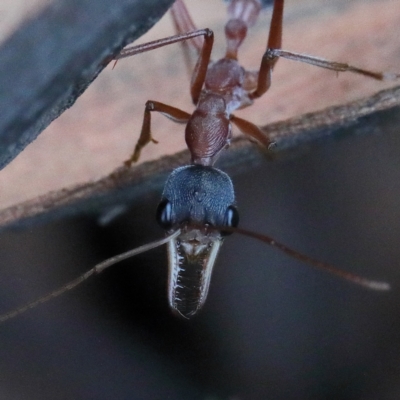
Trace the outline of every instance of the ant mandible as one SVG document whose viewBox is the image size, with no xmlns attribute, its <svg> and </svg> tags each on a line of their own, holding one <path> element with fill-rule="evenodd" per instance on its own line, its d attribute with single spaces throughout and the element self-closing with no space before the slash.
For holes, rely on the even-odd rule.
<svg viewBox="0 0 400 400">
<path fill-rule="evenodd" d="M 363 286 L 377 290 L 389 290 L 388 283 L 374 281 L 352 274 L 311 258 L 291 249 L 269 237 L 238 228 L 238 216 L 232 182 L 227 174 L 213 166 L 221 152 L 229 146 L 232 135 L 232 123 L 244 134 L 270 150 L 273 146 L 267 134 L 254 124 L 232 114 L 236 110 L 250 106 L 270 88 L 272 71 L 279 58 L 282 57 L 311 64 L 338 72 L 346 71 L 364 75 L 378 80 L 397 79 L 400 75 L 369 71 L 348 65 L 281 49 L 284 0 L 274 0 L 267 48 L 261 59 L 261 64 L 258 71 L 247 71 L 239 63 L 237 58 L 238 50 L 247 34 L 248 28 L 255 24 L 262 7 L 260 0 L 231 0 L 228 6 L 229 19 L 225 27 L 227 49 L 224 57 L 214 62 L 210 60 L 213 43 L 213 32 L 208 29 L 196 29 L 182 0 L 176 0 L 171 10 L 175 26 L 179 34 L 125 49 L 114 59 L 118 60 L 174 43 L 186 41 L 198 52 L 198 59 L 191 79 L 190 92 L 195 109 L 192 114 L 158 101 L 147 101 L 140 135 L 132 156 L 124 163 L 128 167 L 138 160 L 142 149 L 150 142 L 156 142 L 151 135 L 151 112 L 159 112 L 178 123 L 186 124 L 185 139 L 191 155 L 191 164 L 175 169 L 167 180 L 157 212 L 157 222 L 166 230 L 167 237 L 102 262 L 83 275 L 61 288 L 33 302 L 1 316 L 0 322 L 12 318 L 75 287 L 91 276 L 124 259 L 164 244 L 168 244 L 169 271 L 168 276 L 168 298 L 171 309 L 179 316 L 190 318 L 200 310 L 206 300 L 213 268 L 220 247 L 226 235 L 236 232 L 255 238 L 276 247 L 290 256 Z"/>
</svg>

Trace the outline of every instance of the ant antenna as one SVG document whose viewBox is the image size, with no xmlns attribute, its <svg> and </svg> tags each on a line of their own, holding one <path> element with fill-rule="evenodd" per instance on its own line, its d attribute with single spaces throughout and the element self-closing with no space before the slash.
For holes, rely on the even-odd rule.
<svg viewBox="0 0 400 400">
<path fill-rule="evenodd" d="M 381 291 L 386 291 L 391 290 L 390 283 L 371 280 L 356 274 L 337 268 L 330 264 L 319 261 L 290 248 L 285 245 L 266 235 L 240 228 L 223 226 L 225 227 L 217 227 L 211 228 L 218 231 L 233 232 L 261 241 L 278 249 L 291 257 L 299 260 L 317 269 L 322 270 L 343 279 L 372 290 Z M 0 323 L 4 322 L 53 299 L 78 286 L 92 276 L 99 274 L 109 267 L 123 260 L 148 251 L 165 244 L 179 236 L 182 230 L 177 230 L 172 234 L 164 238 L 141 246 L 134 249 L 110 258 L 98 264 L 91 269 L 72 281 L 40 298 L 16 309 L 1 315 L 0 316 Z"/>
<path fill-rule="evenodd" d="M 97 275 L 104 271 L 107 268 L 121 261 L 126 259 L 148 251 L 165 244 L 178 236 L 181 232 L 178 229 L 176 232 L 164 238 L 141 246 L 110 258 L 98 264 L 91 269 L 72 281 L 40 298 L 25 305 L 4 314 L 0 315 L 0 323 L 13 318 L 50 300 L 57 297 L 70 290 L 73 289 L 92 276 Z"/>
<path fill-rule="evenodd" d="M 225 231 L 238 233 L 245 236 L 253 238 L 268 244 L 278 249 L 291 257 L 301 261 L 317 269 L 325 271 L 331 274 L 366 288 L 378 291 L 387 291 L 391 289 L 390 283 L 382 282 L 368 279 L 353 273 L 337 268 L 330 264 L 319 261 L 294 250 L 266 235 L 243 229 L 234 227 L 222 227 L 220 228 L 216 228 Z"/>
</svg>

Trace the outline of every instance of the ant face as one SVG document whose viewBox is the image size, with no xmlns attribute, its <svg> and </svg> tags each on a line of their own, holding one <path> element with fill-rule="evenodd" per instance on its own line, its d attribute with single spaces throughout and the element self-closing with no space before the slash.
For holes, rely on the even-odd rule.
<svg viewBox="0 0 400 400">
<path fill-rule="evenodd" d="M 169 265 L 169 275 L 168 294 L 170 306 L 175 313 L 186 318 L 193 316 L 202 306 L 206 299 L 213 267 L 225 233 L 211 228 L 216 227 L 236 227 L 238 223 L 238 213 L 234 205 L 235 199 L 233 185 L 228 175 L 216 168 L 197 165 L 192 165 L 179 168 L 172 172 L 166 183 L 160 204 L 157 211 L 157 220 L 167 233 L 172 233 L 180 229 L 181 233 L 168 243 Z"/>
</svg>

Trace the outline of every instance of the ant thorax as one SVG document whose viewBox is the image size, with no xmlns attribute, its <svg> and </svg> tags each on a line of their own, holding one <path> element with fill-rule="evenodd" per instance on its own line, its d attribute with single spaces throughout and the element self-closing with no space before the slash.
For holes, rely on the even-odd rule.
<svg viewBox="0 0 400 400">
<path fill-rule="evenodd" d="M 245 70 L 236 59 L 224 58 L 210 64 L 207 73 L 204 86 L 205 87 L 204 92 L 208 93 L 210 92 L 221 95 L 224 99 L 226 104 L 225 109 L 229 115 L 236 110 L 250 105 L 254 102 L 249 97 L 249 91 L 256 88 L 250 86 L 247 81 L 247 75 Z"/>
</svg>

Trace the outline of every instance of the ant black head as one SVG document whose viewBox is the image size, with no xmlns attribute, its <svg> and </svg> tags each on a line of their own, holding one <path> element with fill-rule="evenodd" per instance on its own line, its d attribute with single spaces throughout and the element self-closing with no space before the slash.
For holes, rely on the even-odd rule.
<svg viewBox="0 0 400 400">
<path fill-rule="evenodd" d="M 168 242 L 169 267 L 169 281 L 168 296 L 171 309 L 178 315 L 189 318 L 197 313 L 204 303 L 207 296 L 212 270 L 224 236 L 230 233 L 208 228 L 217 227 L 237 227 L 239 218 L 236 207 L 233 186 L 229 176 L 223 172 L 210 166 L 192 165 L 179 168 L 173 171 L 166 182 L 161 201 L 157 210 L 157 221 L 169 234 L 176 230 L 180 230 L 179 235 Z"/>
<path fill-rule="evenodd" d="M 173 171 L 166 182 L 162 198 L 157 210 L 156 218 L 161 227 L 168 231 L 183 224 L 199 226 L 220 226 L 235 227 L 238 225 L 239 217 L 235 202 L 234 190 L 231 180 L 227 174 L 213 167 L 197 165 L 192 165 L 179 168 Z"/>
</svg>

